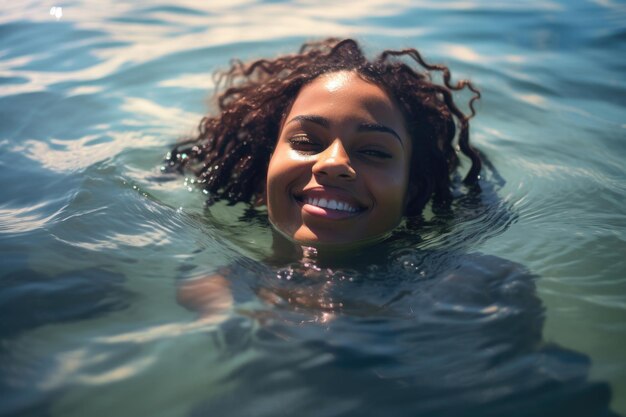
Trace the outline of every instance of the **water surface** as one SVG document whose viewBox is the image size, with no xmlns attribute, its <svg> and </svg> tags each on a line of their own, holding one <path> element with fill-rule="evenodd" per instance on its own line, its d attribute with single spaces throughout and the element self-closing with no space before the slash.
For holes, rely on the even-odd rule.
<svg viewBox="0 0 626 417">
<path fill-rule="evenodd" d="M 240 1 L 223 4 L 190 2 L 21 2 L 4 4 L 0 16 L 0 340 L 0 415 L 100 416 L 307 415 L 437 415 L 601 415 L 607 404 L 618 414 L 626 414 L 626 261 L 625 171 L 626 97 L 626 7 L 620 1 L 527 1 L 522 4 L 494 1 L 349 1 L 323 7 L 309 1 Z M 484 93 L 472 126 L 472 141 L 487 155 L 500 175 L 487 169 L 484 197 L 459 202 L 455 217 L 425 226 L 418 237 L 407 232 L 389 244 L 382 259 L 307 273 L 303 265 L 270 266 L 261 261 L 268 254 L 271 237 L 261 213 L 256 220 L 238 223 L 246 207 L 203 209 L 204 195 L 188 180 L 161 176 L 160 161 L 175 139 L 191 134 L 210 103 L 214 69 L 225 68 L 232 57 L 249 59 L 293 52 L 303 41 L 327 36 L 355 36 L 373 53 L 385 48 L 417 47 L 429 61 L 449 64 L 456 78 L 471 78 Z M 226 265 L 232 266 L 235 310 L 216 324 L 201 323 L 176 301 L 176 284 Z M 62 5 L 62 17 L 49 13 Z"/>
</svg>

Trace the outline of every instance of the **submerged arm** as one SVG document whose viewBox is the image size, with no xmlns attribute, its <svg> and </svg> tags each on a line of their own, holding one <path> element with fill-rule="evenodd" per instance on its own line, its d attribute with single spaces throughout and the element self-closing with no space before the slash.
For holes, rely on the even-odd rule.
<svg viewBox="0 0 626 417">
<path fill-rule="evenodd" d="M 177 289 L 177 300 L 179 304 L 191 311 L 198 312 L 200 321 L 205 321 L 213 323 L 224 321 L 232 308 L 234 302 L 229 282 L 221 273 L 194 279 L 184 280 L 179 283 Z"/>
</svg>

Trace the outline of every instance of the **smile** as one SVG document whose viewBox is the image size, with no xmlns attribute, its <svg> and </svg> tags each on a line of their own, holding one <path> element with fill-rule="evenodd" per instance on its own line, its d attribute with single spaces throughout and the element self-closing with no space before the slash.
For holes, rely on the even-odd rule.
<svg viewBox="0 0 626 417">
<path fill-rule="evenodd" d="M 334 200 L 335 199 L 315 198 L 309 197 L 304 200 L 304 203 L 322 208 L 327 208 L 333 210 L 343 211 L 352 213 L 358 211 L 358 209 L 346 202 Z"/>
<path fill-rule="evenodd" d="M 302 209 L 304 214 L 318 218 L 322 218 L 332 220 L 337 220 L 355 217 L 367 209 L 350 195 L 342 191 L 338 192 L 334 191 L 318 189 L 312 189 L 294 197 Z"/>
</svg>

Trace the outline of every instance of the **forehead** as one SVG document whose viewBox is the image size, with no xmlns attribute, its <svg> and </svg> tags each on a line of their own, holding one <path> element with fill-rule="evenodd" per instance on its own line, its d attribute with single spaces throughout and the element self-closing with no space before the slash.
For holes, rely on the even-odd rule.
<svg viewBox="0 0 626 417">
<path fill-rule="evenodd" d="M 342 71 L 322 75 L 303 87 L 293 104 L 290 113 L 291 117 L 301 114 L 313 114 L 323 116 L 335 120 L 347 121 L 352 120 L 379 122 L 400 128 L 404 128 L 404 119 L 401 111 L 389 94 L 376 84 L 366 81 L 354 72 Z"/>
</svg>

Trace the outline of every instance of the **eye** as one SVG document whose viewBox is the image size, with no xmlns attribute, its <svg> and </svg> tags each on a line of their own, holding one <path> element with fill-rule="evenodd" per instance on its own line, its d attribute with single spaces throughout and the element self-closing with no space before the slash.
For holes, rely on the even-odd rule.
<svg viewBox="0 0 626 417">
<path fill-rule="evenodd" d="M 360 151 L 360 153 L 369 157 L 375 158 L 378 159 L 390 159 L 393 157 L 390 153 L 383 151 L 375 149 L 365 149 Z"/>
<path fill-rule="evenodd" d="M 318 153 L 321 149 L 321 145 L 306 135 L 302 135 L 304 134 L 294 136 L 288 140 L 292 148 L 293 149 L 301 153 L 310 154 Z"/>
</svg>

